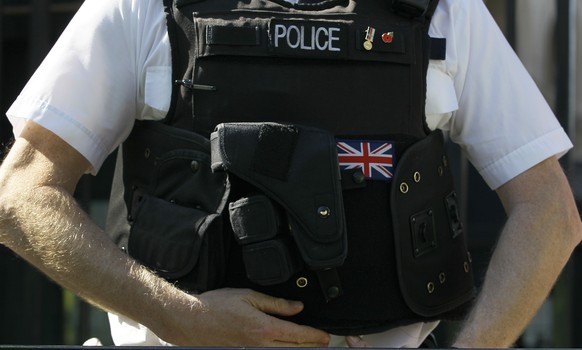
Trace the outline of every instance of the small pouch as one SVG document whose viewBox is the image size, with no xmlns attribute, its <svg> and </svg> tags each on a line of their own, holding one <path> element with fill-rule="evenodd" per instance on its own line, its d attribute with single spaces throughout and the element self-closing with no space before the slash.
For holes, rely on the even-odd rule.
<svg viewBox="0 0 582 350">
<path fill-rule="evenodd" d="M 265 195 L 254 195 L 254 196 L 242 198 L 229 204 L 230 221 L 238 243 L 243 244 L 248 244 L 263 241 L 274 238 L 278 234 L 280 223 L 280 218 L 272 202 Z"/>
<path fill-rule="evenodd" d="M 222 220 L 220 215 L 208 213 L 198 209 L 185 207 L 148 195 L 136 192 L 134 198 L 131 231 L 128 242 L 128 253 L 141 263 L 155 271 L 158 275 L 169 280 L 178 281 L 181 286 L 190 290 L 199 292 L 215 288 L 222 283 L 224 271 L 224 259 L 217 255 L 223 248 Z"/>
<path fill-rule="evenodd" d="M 261 285 L 270 285 L 283 283 L 289 279 L 302 265 L 297 257 L 297 252 L 292 252 L 294 246 L 289 231 L 282 228 L 280 211 L 266 195 L 259 194 L 243 198 L 229 204 L 230 222 L 237 240 L 242 246 L 242 254 L 248 279 Z"/>
<path fill-rule="evenodd" d="M 286 242 L 285 238 L 279 238 L 251 244 L 243 246 L 243 257 L 248 279 L 261 285 L 270 285 L 282 283 L 286 281 L 301 268 L 301 264 L 290 250 L 291 242 Z"/>
<path fill-rule="evenodd" d="M 128 243 L 128 251 L 136 259 L 154 270 L 164 278 L 175 279 L 183 276 L 193 268 L 197 261 L 202 239 L 201 231 L 209 224 L 208 214 L 199 210 L 180 206 L 145 194 L 135 193 L 132 217 L 134 219 Z"/>
</svg>

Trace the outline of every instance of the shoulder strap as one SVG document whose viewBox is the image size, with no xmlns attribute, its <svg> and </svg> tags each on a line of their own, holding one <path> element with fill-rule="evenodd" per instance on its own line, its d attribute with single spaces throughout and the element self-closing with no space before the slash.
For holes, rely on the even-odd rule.
<svg viewBox="0 0 582 350">
<path fill-rule="evenodd" d="M 439 0 L 391 0 L 393 10 L 397 13 L 403 16 L 411 18 L 417 18 L 429 22 L 438 4 Z"/>
<path fill-rule="evenodd" d="M 430 0 L 430 4 L 429 4 L 426 12 L 425 13 L 425 17 L 428 21 L 429 22 L 433 15 L 439 2 L 439 0 Z"/>
<path fill-rule="evenodd" d="M 446 38 L 440 38 L 430 37 L 429 41 L 430 49 L 430 59 L 435 60 L 446 60 Z M 431 0 L 426 12 L 425 15 L 427 31 L 431 21 L 433 15 L 440 0 Z"/>
<path fill-rule="evenodd" d="M 191 93 L 189 87 L 192 83 L 191 79 L 186 68 L 188 67 L 188 55 L 185 53 L 192 49 L 191 38 L 187 37 L 187 32 L 181 29 L 182 25 L 187 26 L 187 18 L 180 10 L 180 6 L 184 4 L 184 0 L 163 0 L 169 40 L 171 48 L 172 80 L 172 90 L 170 107 L 163 123 L 183 127 L 187 129 L 192 129 L 191 119 L 187 118 L 174 118 L 174 116 L 184 113 L 190 114 L 190 111 L 186 111 L 183 105 L 177 102 L 182 94 L 187 94 Z M 185 125 L 176 125 L 178 123 Z M 183 75 L 185 71 L 187 75 Z"/>
<path fill-rule="evenodd" d="M 177 69 L 174 68 L 178 66 L 178 57 L 180 56 L 173 51 L 179 49 L 177 36 L 178 28 L 174 15 L 173 0 L 163 0 L 164 8 L 169 39 L 171 48 L 172 80 L 173 82 L 179 79 L 178 74 L 179 74 Z M 172 84 L 171 102 L 165 121 L 167 122 L 175 113 L 177 97 L 179 93 L 179 85 L 175 84 Z"/>
</svg>

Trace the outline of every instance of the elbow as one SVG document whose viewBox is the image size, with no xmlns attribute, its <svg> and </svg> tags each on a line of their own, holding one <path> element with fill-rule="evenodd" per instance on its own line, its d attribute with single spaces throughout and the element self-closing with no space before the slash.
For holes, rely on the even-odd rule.
<svg viewBox="0 0 582 350">
<path fill-rule="evenodd" d="M 574 248 L 577 246 L 579 246 L 582 241 L 582 223 L 580 213 L 576 207 L 572 216 L 571 215 L 570 224 Z"/>
<path fill-rule="evenodd" d="M 568 244 L 567 248 L 573 250 L 582 242 L 582 223 L 580 213 L 575 204 L 573 200 L 570 204 L 562 203 L 565 205 L 561 206 L 560 211 L 562 215 L 556 216 L 560 218 L 560 222 L 556 223 L 559 227 L 561 226 L 560 232 L 563 234 L 563 242 Z"/>
<path fill-rule="evenodd" d="M 23 246 L 26 240 L 21 233 L 22 217 L 21 213 L 23 206 L 29 199 L 26 193 L 14 178 L 8 177 L 0 170 L 0 244 L 5 246 L 13 251 L 17 252 L 19 247 Z"/>
<path fill-rule="evenodd" d="M 3 199 L 0 199 L 0 244 L 12 249 L 13 244 L 12 243 L 13 239 L 11 239 L 14 225 L 12 222 L 12 216 L 9 211 L 6 205 L 4 205 Z"/>
<path fill-rule="evenodd" d="M 10 198 L 10 193 L 8 190 L 7 186 L 4 185 L 0 179 L 0 238 L 5 229 L 5 225 L 6 227 L 7 222 L 11 216 L 10 211 L 11 213 L 10 204 L 12 201 Z"/>
<path fill-rule="evenodd" d="M 1 186 L 0 187 L 0 244 L 7 246 L 9 248 L 11 248 L 13 239 L 13 232 L 16 225 L 15 217 L 13 208 L 14 206 L 14 199 L 8 190 Z"/>
</svg>

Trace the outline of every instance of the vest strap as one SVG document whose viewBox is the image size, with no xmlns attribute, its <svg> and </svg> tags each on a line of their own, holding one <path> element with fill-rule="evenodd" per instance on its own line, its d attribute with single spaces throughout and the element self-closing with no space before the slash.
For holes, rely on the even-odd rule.
<svg viewBox="0 0 582 350">
<path fill-rule="evenodd" d="M 326 269 L 317 271 L 318 280 L 322 290 L 325 299 L 328 303 L 332 300 L 342 295 L 343 294 L 343 290 L 340 279 L 337 269 L 333 268 L 331 269 Z"/>
</svg>

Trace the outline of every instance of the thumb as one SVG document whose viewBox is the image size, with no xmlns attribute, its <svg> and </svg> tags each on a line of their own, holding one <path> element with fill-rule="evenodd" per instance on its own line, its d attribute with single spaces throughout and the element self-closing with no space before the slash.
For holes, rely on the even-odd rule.
<svg viewBox="0 0 582 350">
<path fill-rule="evenodd" d="M 268 314 L 284 316 L 291 316 L 297 314 L 302 311 L 304 306 L 302 302 L 289 300 L 281 298 L 274 297 L 260 293 L 255 292 L 249 296 L 248 302 L 259 310 Z"/>
</svg>

